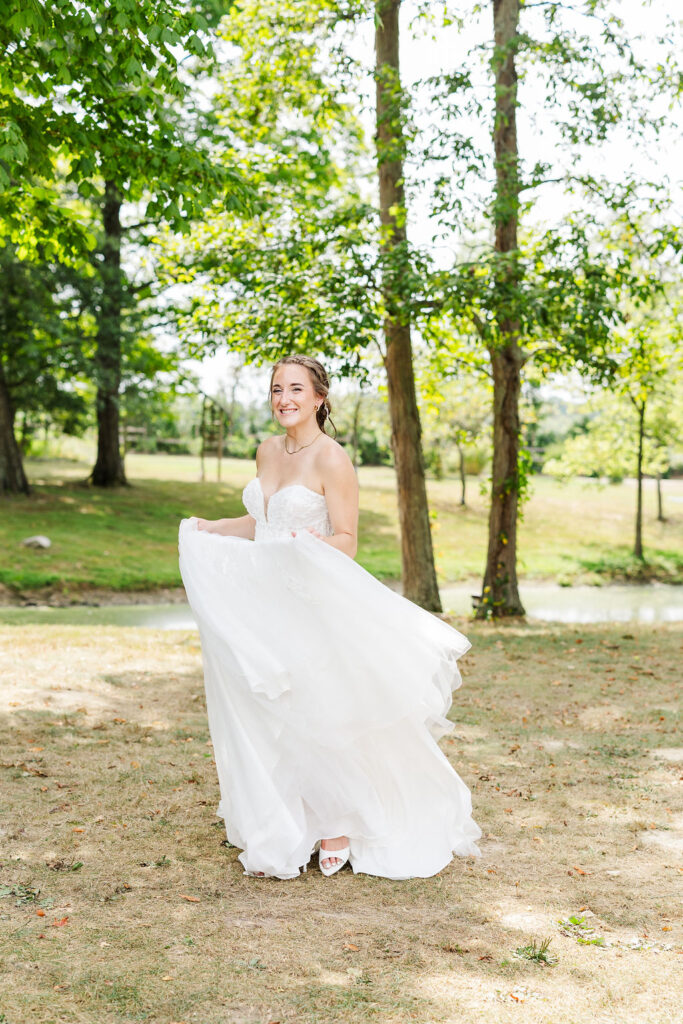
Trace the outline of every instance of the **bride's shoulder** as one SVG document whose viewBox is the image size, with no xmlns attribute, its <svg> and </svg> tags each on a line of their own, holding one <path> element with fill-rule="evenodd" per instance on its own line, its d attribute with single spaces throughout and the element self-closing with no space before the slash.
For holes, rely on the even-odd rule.
<svg viewBox="0 0 683 1024">
<path fill-rule="evenodd" d="M 258 466 L 259 460 L 265 457 L 266 459 L 271 454 L 275 452 L 278 447 L 281 443 L 281 435 L 270 435 L 260 442 L 257 448 L 255 457 Z"/>
<path fill-rule="evenodd" d="M 328 434 L 324 434 L 324 439 L 318 453 L 322 460 L 329 464 L 344 465 L 353 465 L 345 449 L 341 444 Z"/>
<path fill-rule="evenodd" d="M 325 435 L 322 445 L 317 454 L 318 458 L 318 466 L 321 477 L 326 484 L 338 483 L 343 484 L 356 480 L 356 473 L 351 460 L 343 446 L 329 435 Z"/>
</svg>

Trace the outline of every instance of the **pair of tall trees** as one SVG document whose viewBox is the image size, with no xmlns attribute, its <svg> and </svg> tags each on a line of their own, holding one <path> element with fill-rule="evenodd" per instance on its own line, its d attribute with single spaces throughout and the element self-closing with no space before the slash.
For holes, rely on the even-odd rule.
<svg viewBox="0 0 683 1024">
<path fill-rule="evenodd" d="M 489 364 L 493 381 L 493 462 L 488 550 L 480 615 L 506 615 L 523 613 L 516 579 L 516 524 L 526 465 L 519 438 L 519 399 L 525 368 L 532 358 L 544 373 L 575 366 L 605 381 L 614 368 L 607 345 L 620 316 L 616 295 L 630 282 L 638 289 L 627 258 L 600 249 L 598 225 L 606 209 L 622 208 L 629 217 L 634 182 L 618 187 L 578 166 L 587 146 L 604 141 L 617 124 L 637 132 L 656 124 L 639 101 L 646 76 L 607 0 L 538 4 L 501 0 L 473 5 L 491 18 L 487 101 L 477 100 L 476 75 L 468 54 L 458 55 L 457 66 L 428 84 L 443 106 L 425 150 L 428 161 L 451 151 L 451 173 L 441 176 L 437 204 L 442 227 L 458 234 L 466 195 L 476 178 L 490 218 L 490 240 L 469 253 L 462 249 L 454 266 L 436 270 L 407 237 L 406 176 L 415 162 L 417 144 L 408 123 L 409 98 L 401 82 L 399 61 L 401 0 L 311 3 L 242 4 L 221 31 L 238 53 L 222 77 L 217 117 L 228 137 L 238 115 L 234 99 L 239 81 L 239 109 L 252 129 L 240 138 L 239 165 L 261 197 L 261 208 L 250 219 L 213 218 L 193 235 L 191 243 L 168 248 L 161 258 L 168 278 L 199 283 L 180 325 L 194 352 L 225 343 L 263 361 L 292 349 L 317 348 L 350 372 L 363 372 L 363 349 L 382 336 L 398 487 L 405 594 L 427 608 L 440 609 L 433 561 L 412 356 L 412 331 L 417 327 L 424 338 L 467 335 Z M 375 20 L 376 156 L 380 210 L 363 201 L 362 151 L 348 97 L 348 60 L 341 27 Z M 562 160 L 528 161 L 519 152 L 517 121 L 524 104 L 517 85 L 520 60 L 528 77 L 535 77 L 567 150 Z M 546 179 L 560 180 L 586 211 L 585 193 L 601 198 L 603 208 L 581 218 L 571 209 L 564 224 L 533 235 L 519 227 Z M 490 124 L 491 160 L 478 146 L 460 109 Z M 666 61 L 661 70 L 662 88 L 668 87 Z M 592 29 L 576 27 L 582 18 Z"/>
</svg>

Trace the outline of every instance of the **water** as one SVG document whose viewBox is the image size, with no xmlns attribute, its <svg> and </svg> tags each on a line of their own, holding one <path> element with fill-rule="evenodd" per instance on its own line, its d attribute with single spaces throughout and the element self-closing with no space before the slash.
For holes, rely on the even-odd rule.
<svg viewBox="0 0 683 1024">
<path fill-rule="evenodd" d="M 540 583 L 521 586 L 521 597 L 529 618 L 554 622 L 571 623 L 615 622 L 654 623 L 683 621 L 683 586 L 661 584 L 630 586 L 626 585 L 561 587 L 554 584 Z M 27 625 L 50 624 L 108 626 L 128 626 L 185 630 L 197 628 L 187 603 L 151 605 L 75 606 L 66 608 L 38 607 L 0 607 L 0 624 Z M 459 615 L 469 615 L 472 611 L 472 595 L 477 589 L 477 584 L 457 584 L 442 588 L 441 593 L 444 610 Z"/>
<path fill-rule="evenodd" d="M 189 606 L 185 603 L 172 604 L 117 605 L 96 607 L 84 606 L 57 608 L 43 606 L 31 607 L 0 607 L 0 625 L 59 625 L 128 626 L 184 630 L 197 628 Z"/>
<path fill-rule="evenodd" d="M 624 622 L 655 623 L 683 621 L 683 586 L 659 584 L 643 585 L 612 585 L 600 587 L 588 586 L 561 587 L 555 584 L 540 583 L 520 586 L 520 595 L 529 619 L 568 623 Z M 441 589 L 442 601 L 445 609 L 456 614 L 469 614 L 472 609 L 471 597 L 474 589 L 460 584 Z"/>
</svg>

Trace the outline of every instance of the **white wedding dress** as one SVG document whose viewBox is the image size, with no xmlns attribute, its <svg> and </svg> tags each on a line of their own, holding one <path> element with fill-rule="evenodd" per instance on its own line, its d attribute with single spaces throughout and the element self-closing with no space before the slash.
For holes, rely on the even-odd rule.
<svg viewBox="0 0 683 1024">
<path fill-rule="evenodd" d="M 286 879 L 297 877 L 318 839 L 348 835 L 353 870 L 395 879 L 432 876 L 457 855 L 480 855 L 475 842 L 482 833 L 472 819 L 470 792 L 441 751 L 435 739 L 454 728 L 445 717 L 461 679 L 455 660 L 471 647 L 468 640 L 449 625 L 386 587 L 349 557 L 308 532 L 308 526 L 327 536 L 333 533 L 324 496 L 300 484 L 288 485 L 271 496 L 267 507 L 258 477 L 244 488 L 243 503 L 256 522 L 255 542 L 198 530 L 196 518 L 181 521 L 179 537 L 180 567 L 187 595 L 200 630 L 209 722 L 221 793 L 217 814 L 224 818 L 228 840 L 243 851 L 238 857 L 245 868 Z"/>
</svg>

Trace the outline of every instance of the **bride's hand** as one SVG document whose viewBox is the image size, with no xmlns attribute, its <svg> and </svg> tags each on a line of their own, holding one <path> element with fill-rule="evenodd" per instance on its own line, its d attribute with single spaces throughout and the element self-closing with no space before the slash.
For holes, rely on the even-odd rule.
<svg viewBox="0 0 683 1024">
<path fill-rule="evenodd" d="M 201 518 L 197 518 L 197 529 L 210 533 L 222 533 L 221 525 L 225 520 L 218 520 L 212 521 Z"/>
</svg>

